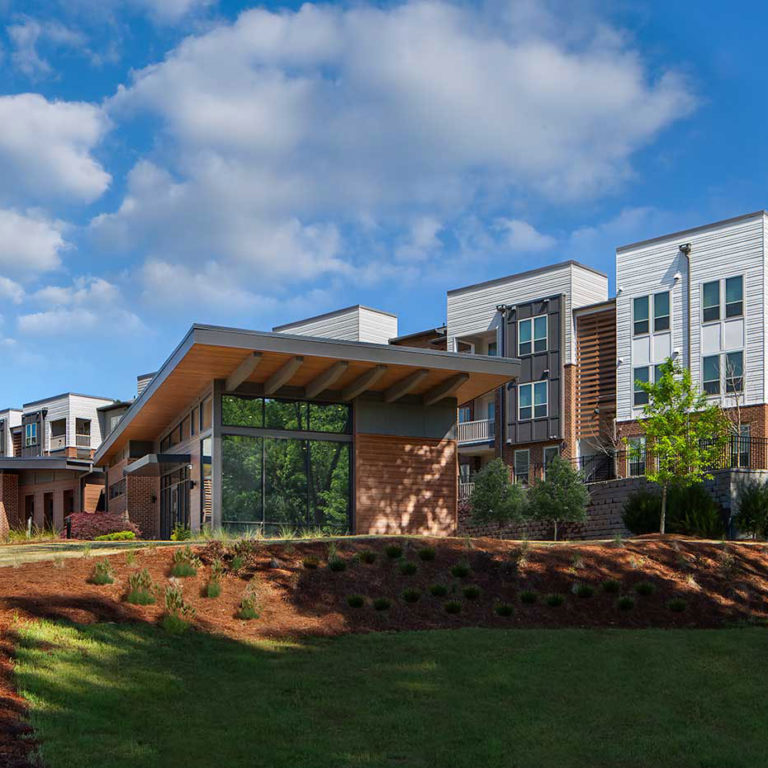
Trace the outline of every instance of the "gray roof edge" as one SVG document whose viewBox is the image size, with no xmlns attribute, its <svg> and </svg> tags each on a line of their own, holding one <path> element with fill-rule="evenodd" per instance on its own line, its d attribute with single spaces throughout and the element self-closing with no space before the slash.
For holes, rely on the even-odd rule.
<svg viewBox="0 0 768 768">
<path fill-rule="evenodd" d="M 73 392 L 65 392 L 56 395 L 28 402 L 23 404 L 22 408 L 39 405 L 48 402 L 72 396 L 96 400 L 100 400 L 114 402 L 115 398 L 105 397 Z"/>
<path fill-rule="evenodd" d="M 356 309 L 362 309 L 398 319 L 398 315 L 383 310 L 360 304 L 350 305 L 350 306 L 334 310 L 276 326 L 271 331 L 278 332 L 284 329 L 298 326 L 307 323 L 340 315 Z"/>
</svg>

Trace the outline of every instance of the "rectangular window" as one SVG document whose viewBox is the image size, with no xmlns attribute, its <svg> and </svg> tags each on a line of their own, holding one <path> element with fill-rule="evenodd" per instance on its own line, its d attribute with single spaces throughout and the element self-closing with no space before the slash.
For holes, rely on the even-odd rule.
<svg viewBox="0 0 768 768">
<path fill-rule="evenodd" d="M 527 420 L 532 418 L 533 414 L 533 384 L 521 384 L 518 388 L 519 405 L 518 410 L 518 420 Z"/>
<path fill-rule="evenodd" d="M 530 354 L 533 352 L 541 352 L 546 351 L 548 346 L 547 335 L 547 315 L 519 321 L 518 326 L 519 341 L 518 346 L 518 354 L 522 356 Z"/>
<path fill-rule="evenodd" d="M 201 405 L 201 432 L 211 428 L 212 422 L 212 398 L 208 397 Z"/>
<path fill-rule="evenodd" d="M 633 382 L 634 386 L 633 401 L 635 407 L 646 405 L 649 401 L 648 393 L 643 390 L 639 384 L 640 383 L 649 383 L 649 366 L 643 366 L 634 368 L 634 375 Z"/>
<path fill-rule="evenodd" d="M 109 499 L 111 500 L 123 495 L 125 493 L 126 483 L 125 477 L 124 478 L 112 484 L 109 488 Z"/>
<path fill-rule="evenodd" d="M 547 416 L 548 408 L 548 381 L 543 381 L 534 383 L 534 418 L 542 418 Z"/>
<path fill-rule="evenodd" d="M 224 426 L 235 426 L 260 428 L 264 426 L 264 401 L 260 398 L 249 398 L 232 395 L 222 395 L 222 422 Z"/>
<path fill-rule="evenodd" d="M 498 349 L 497 342 L 489 342 L 488 347 L 488 356 L 498 356 Z"/>
<path fill-rule="evenodd" d="M 742 393 L 744 388 L 743 363 L 743 351 L 728 352 L 725 357 L 725 387 L 726 393 Z"/>
<path fill-rule="evenodd" d="M 649 332 L 649 296 L 643 296 L 641 297 L 636 297 L 633 302 L 633 329 L 634 335 L 641 335 Z"/>
<path fill-rule="evenodd" d="M 534 318 L 534 352 L 542 352 L 547 350 L 547 316 L 541 316 Z"/>
<path fill-rule="evenodd" d="M 518 348 L 518 352 L 519 356 L 523 356 L 531 354 L 533 348 L 532 339 L 532 324 L 531 320 L 523 320 L 518 323 L 518 335 L 519 339 Z"/>
<path fill-rule="evenodd" d="M 495 401 L 490 401 L 487 405 L 487 419 L 491 421 L 495 421 Z"/>
<path fill-rule="evenodd" d="M 737 277 L 727 278 L 725 282 L 725 317 L 727 318 L 743 316 L 743 276 L 735 276 Z"/>
<path fill-rule="evenodd" d="M 654 312 L 654 332 L 669 330 L 670 326 L 670 296 L 668 291 L 654 294 L 653 308 Z"/>
<path fill-rule="evenodd" d="M 516 483 L 529 483 L 530 454 L 529 450 L 525 449 L 526 450 L 516 450 L 514 453 L 514 477 Z"/>
<path fill-rule="evenodd" d="M 458 409 L 458 419 L 459 423 L 465 423 L 471 420 L 471 408 L 467 406 L 463 406 Z"/>
<path fill-rule="evenodd" d="M 662 364 L 655 364 L 654 367 L 654 383 L 658 383 L 661 379 L 662 375 Z"/>
<path fill-rule="evenodd" d="M 546 478 L 546 471 L 556 457 L 559 456 L 559 446 L 550 446 L 544 448 L 543 453 L 545 476 Z"/>
<path fill-rule="evenodd" d="M 199 417 L 198 408 L 193 408 L 191 412 L 190 419 L 191 434 L 195 435 L 198 429 L 199 421 Z"/>
<path fill-rule="evenodd" d="M 716 395 L 720 394 L 720 355 L 703 357 L 702 375 L 703 389 L 706 394 L 711 395 Z"/>
<path fill-rule="evenodd" d="M 628 444 L 629 464 L 629 476 L 641 476 L 645 474 L 646 470 L 646 446 L 645 437 L 629 438 Z"/>
<path fill-rule="evenodd" d="M 25 425 L 25 446 L 28 447 L 37 445 L 37 422 L 33 422 Z"/>
<path fill-rule="evenodd" d="M 351 410 L 350 406 L 342 404 L 331 404 L 309 403 L 309 430 L 316 432 L 341 433 L 343 434 L 351 432 Z"/>
<path fill-rule="evenodd" d="M 702 322 L 708 322 L 720 320 L 720 281 L 714 281 L 703 284 L 702 289 Z"/>
</svg>

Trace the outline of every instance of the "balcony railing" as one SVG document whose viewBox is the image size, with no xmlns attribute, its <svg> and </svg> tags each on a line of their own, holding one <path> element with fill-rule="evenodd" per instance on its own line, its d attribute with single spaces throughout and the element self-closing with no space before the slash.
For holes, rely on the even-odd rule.
<svg viewBox="0 0 768 768">
<path fill-rule="evenodd" d="M 76 434 L 76 446 L 90 448 L 91 446 L 91 434 Z"/>
<path fill-rule="evenodd" d="M 474 490 L 475 486 L 475 482 L 459 482 L 459 500 L 467 499 L 471 496 Z"/>
<path fill-rule="evenodd" d="M 54 451 L 63 450 L 66 446 L 66 435 L 58 435 L 56 436 L 51 436 L 49 444 L 49 450 Z"/>
<path fill-rule="evenodd" d="M 495 432 L 495 421 L 492 419 L 484 419 L 458 423 L 458 441 L 460 444 L 480 442 L 489 442 L 494 440 Z"/>
</svg>

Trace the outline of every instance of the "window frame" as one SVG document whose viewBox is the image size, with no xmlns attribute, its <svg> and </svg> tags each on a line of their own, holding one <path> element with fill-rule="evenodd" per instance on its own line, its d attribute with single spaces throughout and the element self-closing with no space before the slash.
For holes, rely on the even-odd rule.
<svg viewBox="0 0 768 768">
<path fill-rule="evenodd" d="M 740 396 L 744 394 L 745 388 L 745 360 L 744 349 L 728 351 L 723 353 L 725 360 L 725 365 L 722 369 L 724 380 L 724 392 L 726 396 Z M 741 355 L 740 370 L 740 376 L 736 377 L 729 377 L 728 372 L 729 358 L 733 355 Z M 738 380 L 740 383 L 739 389 L 731 388 L 730 381 Z"/>
<path fill-rule="evenodd" d="M 628 477 L 640 477 L 645 475 L 647 470 L 647 457 L 646 440 L 645 436 L 636 436 L 628 438 L 627 465 Z M 636 455 L 642 457 L 634 462 L 633 460 L 632 453 L 636 451 Z M 638 447 L 632 447 L 633 445 Z"/>
<path fill-rule="evenodd" d="M 38 445 L 38 440 L 37 421 L 28 422 L 24 425 L 25 429 L 24 434 L 24 447 L 33 447 Z"/>
<path fill-rule="evenodd" d="M 701 381 L 702 391 L 709 397 L 720 397 L 722 394 L 722 380 L 723 372 L 721 359 L 723 354 L 720 352 L 713 355 L 702 356 L 701 371 Z M 706 371 L 707 361 L 714 360 L 717 362 L 717 378 L 706 378 Z M 709 391 L 706 385 L 716 382 L 717 387 L 717 391 Z"/>
<path fill-rule="evenodd" d="M 530 449 L 516 449 L 513 454 L 513 478 L 515 483 L 529 484 L 530 480 Z M 519 455 L 525 455 L 526 459 L 526 468 L 523 479 L 523 473 L 518 473 L 518 462 L 517 460 Z"/>
<path fill-rule="evenodd" d="M 527 421 L 544 418 L 548 417 L 548 391 L 549 380 L 526 382 L 518 385 L 518 394 L 517 411 L 518 421 Z M 544 410 L 543 414 L 536 412 L 536 408 L 541 406 L 536 404 L 536 396 L 537 388 L 540 392 L 543 388 L 545 399 L 543 404 Z M 530 389 L 530 405 L 523 406 L 521 393 L 525 389 Z M 526 416 L 522 414 L 523 408 L 530 409 L 530 415 Z"/>
<path fill-rule="evenodd" d="M 723 310 L 724 320 L 728 320 L 741 317 L 744 317 L 744 274 L 724 278 L 724 284 L 723 297 L 724 305 Z M 740 298 L 736 301 L 728 301 L 728 283 L 737 280 L 740 282 Z M 734 314 L 729 314 L 729 306 L 739 304 L 739 311 Z"/>
<path fill-rule="evenodd" d="M 636 374 L 638 371 L 645 370 L 646 374 L 645 383 L 650 383 L 652 379 L 650 379 L 652 367 L 649 363 L 646 365 L 633 367 L 632 371 L 633 377 L 632 381 L 633 387 L 633 408 L 641 408 L 648 404 L 649 400 L 648 394 L 641 389 L 637 387 L 637 380 L 644 380 Z"/>
<path fill-rule="evenodd" d="M 518 321 L 518 334 L 517 338 L 518 356 L 520 357 L 538 353 L 547 352 L 549 348 L 548 329 L 548 314 L 541 314 L 526 318 Z M 522 326 L 527 323 L 530 324 L 530 341 L 522 342 L 520 330 Z M 536 337 L 536 321 L 544 319 L 544 337 Z M 522 352 L 522 344 L 526 344 L 530 345 L 530 350 L 526 352 Z M 543 340 L 544 347 L 537 349 L 536 344 Z"/>
<path fill-rule="evenodd" d="M 633 296 L 632 303 L 632 337 L 648 335 L 650 332 L 651 302 L 651 295 Z M 637 320 L 637 303 L 645 299 L 646 305 L 646 315 L 645 319 Z M 646 323 L 646 329 L 639 331 L 637 329 L 637 323 Z"/>
<path fill-rule="evenodd" d="M 559 444 L 554 446 L 545 446 L 542 453 L 544 469 L 544 476 L 546 480 L 547 471 L 555 457 L 560 457 L 560 448 Z M 546 457 L 550 454 L 554 451 L 554 455 L 549 459 Z"/>
<path fill-rule="evenodd" d="M 653 333 L 660 333 L 670 331 L 671 327 L 671 292 L 667 290 L 657 292 L 652 295 L 653 301 L 653 306 L 652 310 L 653 318 Z M 666 314 L 662 315 L 657 315 L 656 306 L 657 308 L 657 297 L 666 296 L 667 305 L 666 310 Z M 658 320 L 666 319 L 666 326 L 661 328 L 657 327 Z"/>
</svg>

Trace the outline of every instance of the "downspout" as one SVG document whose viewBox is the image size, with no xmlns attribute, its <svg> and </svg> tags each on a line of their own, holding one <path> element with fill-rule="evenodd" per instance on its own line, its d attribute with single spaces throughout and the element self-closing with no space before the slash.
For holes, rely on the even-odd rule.
<svg viewBox="0 0 768 768">
<path fill-rule="evenodd" d="M 687 366 L 690 371 L 691 364 L 691 264 L 690 255 L 692 248 L 691 243 L 686 243 L 679 246 L 679 251 L 685 258 L 687 263 L 686 286 L 687 293 L 686 298 L 686 313 L 687 317 L 686 324 L 686 339 L 685 337 L 686 348 L 683 354 L 683 365 L 686 366 L 686 354 L 687 356 Z"/>
<path fill-rule="evenodd" d="M 500 425 L 499 432 L 499 447 L 497 455 L 503 459 L 506 440 L 507 385 L 502 385 L 499 389 L 500 395 L 500 399 L 498 419 Z M 495 308 L 500 317 L 500 348 L 502 357 L 507 357 L 506 342 L 506 324 L 507 314 L 514 306 L 504 304 L 500 304 Z"/>
</svg>

